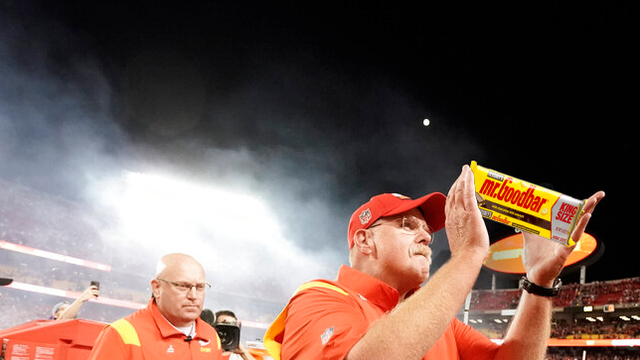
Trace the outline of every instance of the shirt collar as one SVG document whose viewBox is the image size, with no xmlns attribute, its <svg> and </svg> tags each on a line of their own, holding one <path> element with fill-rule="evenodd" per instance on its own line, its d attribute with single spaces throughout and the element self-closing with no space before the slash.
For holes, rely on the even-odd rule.
<svg viewBox="0 0 640 360">
<path fill-rule="evenodd" d="M 399 298 L 399 294 L 396 289 L 381 281 L 365 273 L 345 265 L 342 265 L 339 271 L 337 282 L 344 285 L 351 290 L 357 293 L 368 301 L 373 303 L 385 311 L 390 311 L 398 304 Z"/>
<path fill-rule="evenodd" d="M 178 329 L 167 320 L 160 311 L 155 301 L 155 299 L 151 299 L 148 304 L 147 308 L 148 307 L 153 318 L 157 326 L 160 331 L 163 338 L 173 337 L 178 336 L 186 336 L 183 332 Z M 203 333 L 202 328 L 202 322 L 199 318 L 195 320 L 195 335 L 192 339 L 201 339 L 206 341 L 210 340 L 202 337 Z"/>
</svg>

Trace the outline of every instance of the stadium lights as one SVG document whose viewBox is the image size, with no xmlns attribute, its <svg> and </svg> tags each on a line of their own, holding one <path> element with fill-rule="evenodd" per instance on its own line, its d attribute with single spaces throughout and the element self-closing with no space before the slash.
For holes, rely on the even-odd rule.
<svg viewBox="0 0 640 360">
<path fill-rule="evenodd" d="M 106 241 L 119 242 L 143 252 L 150 257 L 173 252 L 185 252 L 210 264 L 207 273 L 213 277 L 223 277 L 226 282 L 217 285 L 231 287 L 240 278 L 251 277 L 258 273 L 264 279 L 280 279 L 285 275 L 291 275 L 288 281 L 297 283 L 326 270 L 316 256 L 298 247 L 286 236 L 274 210 L 258 196 L 215 184 L 198 182 L 173 176 L 124 171 L 117 178 L 103 179 L 97 183 L 94 191 L 104 212 L 114 216 L 114 226 L 102 235 Z M 263 267 L 265 263 L 285 264 L 289 267 Z M 243 269 L 231 272 L 227 269 Z"/>
<path fill-rule="evenodd" d="M 169 177 L 131 172 L 124 172 L 121 181 L 109 189 L 102 199 L 116 210 L 123 233 L 138 244 L 156 249 L 176 247 L 183 249 L 188 245 L 202 246 L 206 244 L 218 247 L 247 242 L 248 240 L 261 242 L 254 245 L 268 246 L 274 238 L 281 240 L 280 227 L 273 215 L 260 200 L 252 196 L 233 192 L 211 186 L 201 185 Z"/>
<path fill-rule="evenodd" d="M 516 313 L 516 309 L 502 309 L 501 311 L 501 315 L 504 316 L 514 316 Z"/>
<path fill-rule="evenodd" d="M 588 316 L 590 317 L 586 317 L 585 319 L 591 322 L 595 322 L 598 321 L 602 322 L 604 321 L 603 317 L 599 316 L 595 317 L 596 318 L 592 317 Z"/>
<path fill-rule="evenodd" d="M 111 266 L 85 259 L 77 258 L 66 255 L 51 252 L 6 241 L 0 240 L 0 249 L 4 249 L 6 250 L 29 255 L 46 258 L 75 265 L 82 266 L 108 272 L 111 271 Z"/>
</svg>

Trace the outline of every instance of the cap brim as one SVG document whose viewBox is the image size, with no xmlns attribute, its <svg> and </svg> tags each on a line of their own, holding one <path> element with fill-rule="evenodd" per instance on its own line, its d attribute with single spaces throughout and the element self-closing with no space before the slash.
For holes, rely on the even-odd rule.
<svg viewBox="0 0 640 360">
<path fill-rule="evenodd" d="M 445 210 L 446 197 L 443 193 L 435 192 L 416 199 L 405 202 L 401 205 L 387 212 L 382 216 L 390 216 L 400 214 L 415 208 L 420 208 L 427 223 L 434 233 L 435 232 L 441 230 L 445 225 L 445 220 L 446 218 L 444 208 Z"/>
<path fill-rule="evenodd" d="M 5 286 L 11 284 L 13 281 L 13 279 L 11 278 L 0 278 L 0 286 Z"/>
</svg>

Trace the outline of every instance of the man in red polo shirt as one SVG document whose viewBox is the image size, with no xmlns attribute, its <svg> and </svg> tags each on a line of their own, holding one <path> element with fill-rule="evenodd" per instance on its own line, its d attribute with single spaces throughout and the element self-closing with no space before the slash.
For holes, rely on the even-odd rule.
<svg viewBox="0 0 640 360">
<path fill-rule="evenodd" d="M 105 327 L 96 341 L 89 358 L 91 360 L 107 360 L 118 359 L 122 360 L 163 359 L 197 359 L 220 360 L 222 355 L 220 341 L 216 332 L 211 326 L 199 318 L 204 301 L 205 291 L 211 286 L 206 282 L 204 269 L 195 259 L 188 255 L 176 253 L 163 256 L 159 263 L 155 277 L 150 283 L 153 296 L 146 307 Z"/>
<path fill-rule="evenodd" d="M 328 360 L 385 359 L 413 360 L 424 359 L 442 360 L 455 359 L 543 359 L 550 330 L 552 295 L 557 292 L 557 278 L 567 257 L 572 249 L 540 237 L 525 233 L 524 262 L 528 286 L 522 296 L 517 312 L 502 345 L 497 345 L 475 330 L 459 321 L 455 316 L 471 290 L 489 250 L 489 237 L 475 198 L 473 174 L 466 164 L 459 177 L 452 186 L 447 197 L 439 193 L 433 193 L 414 200 L 400 194 L 384 194 L 376 196 L 356 210 L 351 217 L 348 234 L 351 266 L 342 266 L 335 281 L 319 280 L 303 284 L 265 334 L 264 345 L 275 360 L 293 360 L 323 359 Z M 435 232 L 446 226 L 451 255 L 449 261 L 430 277 L 431 251 L 429 247 Z M 585 213 L 573 233 L 573 239 L 580 239 L 595 206 L 605 193 L 599 192 L 589 198 L 585 208 Z"/>
</svg>

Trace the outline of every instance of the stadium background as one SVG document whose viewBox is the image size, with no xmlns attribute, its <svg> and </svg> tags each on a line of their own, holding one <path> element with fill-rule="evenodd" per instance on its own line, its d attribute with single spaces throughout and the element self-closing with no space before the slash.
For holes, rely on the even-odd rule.
<svg viewBox="0 0 640 360">
<path fill-rule="evenodd" d="M 463 164 L 475 160 L 483 165 L 584 199 L 601 188 L 607 193 L 587 231 L 604 246 L 585 266 L 585 285 L 580 285 L 580 267 L 569 268 L 562 276 L 566 286 L 555 316 L 554 335 L 592 340 L 608 337 L 621 340 L 638 338 L 638 269 L 634 241 L 631 167 L 638 148 L 630 125 L 636 118 L 631 100 L 637 77 L 636 8 L 631 5 L 444 9 L 439 7 L 321 5 L 302 8 L 282 4 L 256 7 L 195 2 L 175 7 L 161 8 L 140 4 L 95 4 L 25 1 L 0 4 L 0 275 L 14 277 L 17 283 L 2 289 L 0 329 L 49 316 L 52 305 L 64 298 L 73 298 L 93 280 L 102 281 L 102 299 L 86 304 L 79 316 L 107 322 L 128 314 L 149 299 L 148 281 L 158 255 L 172 250 L 193 253 L 204 263 L 214 288 L 207 296 L 206 308 L 233 308 L 244 321 L 243 339 L 256 340 L 300 282 L 318 277 L 334 277 L 339 264 L 346 263 L 346 222 L 352 210 L 374 193 L 392 190 L 416 197 L 427 191 L 446 191 Z M 471 299 L 470 322 L 498 339 L 506 327 L 500 310 L 513 308 L 517 300 L 517 278 L 482 270 Z M 620 347 L 588 347 L 602 356 L 639 356 L 625 343 Z M 434 246 L 434 272 L 448 257 L 445 235 Z M 488 222 L 492 242 L 513 234 L 510 229 Z M 584 347 L 557 347 L 551 355 L 581 357 Z M 605 304 L 614 304 L 615 312 L 603 312 Z M 584 305 L 594 305 L 593 313 L 584 313 Z"/>
</svg>

